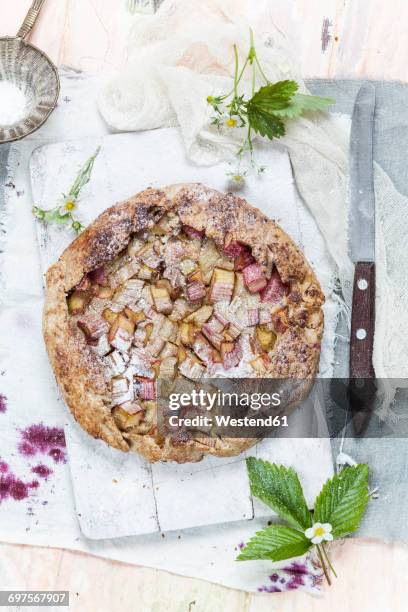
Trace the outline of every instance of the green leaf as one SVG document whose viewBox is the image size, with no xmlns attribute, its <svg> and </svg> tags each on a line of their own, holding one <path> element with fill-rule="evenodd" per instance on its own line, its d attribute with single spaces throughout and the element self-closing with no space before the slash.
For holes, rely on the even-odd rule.
<svg viewBox="0 0 408 612">
<path fill-rule="evenodd" d="M 338 538 L 343 537 L 355 531 L 358 527 L 364 514 L 369 499 L 368 490 L 368 467 L 365 463 L 351 467 L 347 467 L 326 482 L 315 502 L 314 515 L 314 522 L 329 523 L 332 525 L 332 531 L 333 537 Z"/>
<path fill-rule="evenodd" d="M 68 195 L 78 198 L 79 194 L 82 189 L 90 180 L 91 175 L 94 163 L 100 151 L 101 147 L 99 145 L 95 152 L 85 163 L 78 174 L 78 175 L 70 189 Z"/>
<path fill-rule="evenodd" d="M 291 468 L 276 465 L 250 456 L 246 461 L 250 483 L 251 493 L 273 509 L 281 518 L 285 520 L 295 528 L 303 531 L 312 525 L 312 518 L 306 503 L 301 485 L 296 472 Z"/>
<path fill-rule="evenodd" d="M 294 96 L 298 88 L 297 82 L 286 80 L 264 86 L 257 91 L 247 104 L 247 113 L 250 126 L 258 133 L 271 139 L 275 137 L 279 138 L 285 134 L 285 127 L 283 122 L 276 112 L 287 108 L 291 98 Z"/>
<path fill-rule="evenodd" d="M 328 106 L 335 103 L 335 99 L 301 94 L 295 94 L 290 100 L 287 106 L 274 112 L 275 115 L 281 118 L 295 118 L 306 112 L 313 112 L 326 110 Z"/>
<path fill-rule="evenodd" d="M 237 559 L 241 561 L 260 559 L 268 559 L 274 561 L 278 561 L 303 555 L 312 545 L 311 541 L 298 531 L 289 527 L 282 525 L 272 525 L 263 530 L 256 533 L 242 550 Z"/>
</svg>

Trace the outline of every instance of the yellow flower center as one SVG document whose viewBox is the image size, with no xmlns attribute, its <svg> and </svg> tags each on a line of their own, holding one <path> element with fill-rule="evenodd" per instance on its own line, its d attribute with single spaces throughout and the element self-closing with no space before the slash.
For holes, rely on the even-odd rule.
<svg viewBox="0 0 408 612">
<path fill-rule="evenodd" d="M 72 201 L 67 201 L 65 204 L 65 208 L 68 210 L 73 210 L 75 207 L 75 203 Z"/>
<path fill-rule="evenodd" d="M 322 527 L 315 528 L 315 532 L 314 530 L 315 536 L 321 537 L 320 536 L 324 535 L 325 531 Z"/>
<path fill-rule="evenodd" d="M 234 119 L 231 118 L 226 121 L 226 125 L 229 127 L 235 127 L 237 125 L 237 121 Z"/>
</svg>

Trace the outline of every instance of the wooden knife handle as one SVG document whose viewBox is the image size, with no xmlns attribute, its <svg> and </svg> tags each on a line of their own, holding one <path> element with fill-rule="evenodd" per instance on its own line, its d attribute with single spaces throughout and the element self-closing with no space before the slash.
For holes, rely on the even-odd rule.
<svg viewBox="0 0 408 612">
<path fill-rule="evenodd" d="M 370 378 L 374 377 L 374 371 L 372 363 L 375 320 L 375 263 L 371 262 L 357 262 L 355 269 L 353 293 L 350 350 L 350 378 Z"/>
</svg>

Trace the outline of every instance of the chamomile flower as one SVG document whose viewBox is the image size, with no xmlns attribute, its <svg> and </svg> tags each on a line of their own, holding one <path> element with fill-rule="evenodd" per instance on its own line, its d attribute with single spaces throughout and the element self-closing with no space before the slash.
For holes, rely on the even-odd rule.
<svg viewBox="0 0 408 612">
<path fill-rule="evenodd" d="M 75 210 L 77 206 L 77 202 L 76 198 L 72 195 L 68 195 L 63 197 L 63 202 L 59 210 L 60 215 L 62 216 L 70 214 L 72 214 L 74 210 Z"/>
<path fill-rule="evenodd" d="M 313 526 L 305 530 L 305 536 L 312 541 L 313 544 L 319 544 L 323 541 L 333 541 L 333 536 L 331 532 L 332 530 L 332 524 L 328 523 L 323 524 L 319 522 L 313 524 Z"/>
<path fill-rule="evenodd" d="M 230 118 L 226 120 L 226 126 L 230 128 L 233 128 L 237 126 L 237 121 L 235 119 L 231 118 Z"/>
</svg>

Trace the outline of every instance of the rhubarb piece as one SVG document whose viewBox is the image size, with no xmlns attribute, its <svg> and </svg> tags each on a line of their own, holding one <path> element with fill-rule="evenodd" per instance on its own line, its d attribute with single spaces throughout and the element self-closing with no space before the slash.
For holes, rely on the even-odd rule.
<svg viewBox="0 0 408 612">
<path fill-rule="evenodd" d="M 156 252 L 152 244 L 146 244 L 138 254 L 138 258 L 147 266 L 153 269 L 157 269 L 161 263 L 162 259 Z"/>
<path fill-rule="evenodd" d="M 112 296 L 114 292 L 113 288 L 99 285 L 93 285 L 92 288 L 96 296 L 102 299 L 110 299 Z"/>
<path fill-rule="evenodd" d="M 144 285 L 144 281 L 140 279 L 131 279 L 126 282 L 124 286 L 119 288 L 115 293 L 113 299 L 113 303 L 119 307 L 124 308 L 122 307 L 128 306 L 132 307 L 137 303 L 141 296 Z"/>
<path fill-rule="evenodd" d="M 112 346 L 124 352 L 128 351 L 132 343 L 133 335 L 135 330 L 135 326 L 134 322 L 130 320 L 123 314 L 119 314 L 113 322 L 109 330 L 108 339 Z"/>
<path fill-rule="evenodd" d="M 171 342 L 166 342 L 165 346 L 161 352 L 161 358 L 164 359 L 168 357 L 177 357 L 178 352 L 178 348 L 176 344 L 174 344 Z"/>
<path fill-rule="evenodd" d="M 133 348 L 131 351 L 129 364 L 132 368 L 135 376 L 145 377 L 148 378 L 152 378 L 154 374 L 151 368 L 151 357 L 141 350 Z"/>
<path fill-rule="evenodd" d="M 126 366 L 123 356 L 117 351 L 113 351 L 113 352 L 106 356 L 104 360 L 107 370 L 109 374 L 109 378 L 122 374 L 125 370 Z"/>
<path fill-rule="evenodd" d="M 116 319 L 118 315 L 118 313 L 111 310 L 112 309 L 107 308 L 103 310 L 102 317 L 110 324 L 112 324 Z"/>
<path fill-rule="evenodd" d="M 126 306 L 124 310 L 124 313 L 127 317 L 129 319 L 135 323 L 135 325 L 136 325 L 145 320 L 146 318 L 145 314 L 143 312 L 139 311 L 135 311 L 130 308 Z"/>
<path fill-rule="evenodd" d="M 129 381 L 124 377 L 118 377 L 112 379 L 112 405 L 119 405 L 129 401 L 133 401 L 134 397 L 133 385 L 129 384 Z"/>
<path fill-rule="evenodd" d="M 256 309 L 249 309 L 247 313 L 248 317 L 248 325 L 250 326 L 254 326 L 258 324 L 259 322 L 259 309 L 255 308 Z"/>
<path fill-rule="evenodd" d="M 286 308 L 282 308 L 276 312 L 272 316 L 272 322 L 276 332 L 279 334 L 283 334 L 288 328 L 288 316 Z"/>
<path fill-rule="evenodd" d="M 155 307 L 158 312 L 165 314 L 170 314 L 173 308 L 173 304 L 170 298 L 170 296 L 166 288 L 162 287 L 152 286 L 151 288 L 151 292 Z"/>
<path fill-rule="evenodd" d="M 96 284 L 104 287 L 108 287 L 109 285 L 106 269 L 104 265 L 92 271 L 88 275 L 92 284 Z"/>
<path fill-rule="evenodd" d="M 91 282 L 90 278 L 88 274 L 85 274 L 82 278 L 80 282 L 76 285 L 75 290 L 80 291 L 86 291 L 90 290 L 91 286 Z"/>
<path fill-rule="evenodd" d="M 213 313 L 215 314 L 206 322 L 207 329 L 215 333 L 220 334 L 225 328 L 228 324 L 228 321 L 218 319 L 217 313 Z"/>
<path fill-rule="evenodd" d="M 214 331 L 208 323 L 204 324 L 202 328 L 202 332 L 204 335 L 215 348 L 219 350 L 222 342 L 224 341 L 224 337 L 218 332 Z"/>
<path fill-rule="evenodd" d="M 145 348 L 146 353 L 152 356 L 152 357 L 156 357 L 159 355 L 165 344 L 165 341 L 161 338 L 158 336 L 154 336 L 156 337 L 151 338 Z"/>
<path fill-rule="evenodd" d="M 192 345 L 194 341 L 194 337 L 195 329 L 193 324 L 192 323 L 182 322 L 179 327 L 180 339 L 183 345 L 189 346 Z"/>
<path fill-rule="evenodd" d="M 173 287 L 168 279 L 164 278 L 161 278 L 155 283 L 157 287 L 161 287 L 166 289 L 170 296 L 172 300 L 176 300 L 180 295 L 181 291 L 181 288 L 177 287 Z"/>
<path fill-rule="evenodd" d="M 153 269 L 148 266 L 144 264 L 143 263 L 137 273 L 137 277 L 140 279 L 147 280 L 151 280 L 155 272 Z"/>
<path fill-rule="evenodd" d="M 131 241 L 128 245 L 127 250 L 127 254 L 132 258 L 136 257 L 139 252 L 140 252 L 144 245 L 144 243 L 140 238 L 136 237 L 131 240 Z"/>
<path fill-rule="evenodd" d="M 235 276 L 233 271 L 225 270 L 221 268 L 215 268 L 211 279 L 209 299 L 212 303 L 222 301 L 230 301 L 233 293 L 235 280 Z"/>
<path fill-rule="evenodd" d="M 272 274 L 267 283 L 266 287 L 260 292 L 260 298 L 261 302 L 267 302 L 275 304 L 279 303 L 285 295 L 289 294 L 290 288 L 288 285 L 283 283 L 278 272 L 276 268 L 272 272 Z"/>
<path fill-rule="evenodd" d="M 114 289 L 125 283 L 130 279 L 137 274 L 140 268 L 140 264 L 137 260 L 133 260 L 120 267 L 117 271 L 110 275 L 110 284 Z"/>
<path fill-rule="evenodd" d="M 194 357 L 187 355 L 184 361 L 179 364 L 179 372 L 185 377 L 191 380 L 195 380 L 199 379 L 203 376 L 205 369 Z"/>
<path fill-rule="evenodd" d="M 261 375 L 266 373 L 267 370 L 266 365 L 264 361 L 261 356 L 258 356 L 257 358 L 249 362 L 251 366 L 257 373 Z"/>
<path fill-rule="evenodd" d="M 183 275 L 186 276 L 192 273 L 196 268 L 196 262 L 190 259 L 183 259 L 180 263 L 180 269 Z"/>
<path fill-rule="evenodd" d="M 195 337 L 192 347 L 194 352 L 200 360 L 206 364 L 213 363 L 213 354 L 214 350 L 203 335 L 199 332 Z"/>
<path fill-rule="evenodd" d="M 178 327 L 177 323 L 176 323 L 165 317 L 164 316 L 163 320 L 157 330 L 157 333 L 159 337 L 166 341 L 176 342 L 178 335 Z"/>
<path fill-rule="evenodd" d="M 206 295 L 206 289 L 202 279 L 201 269 L 197 269 L 187 277 L 187 284 L 186 289 L 187 297 L 189 301 L 195 303 L 201 301 Z"/>
<path fill-rule="evenodd" d="M 172 312 L 169 316 L 170 319 L 174 321 L 179 321 L 184 318 L 191 313 L 194 312 L 197 307 L 197 305 L 189 303 L 183 298 L 177 298 L 174 303 L 174 307 Z"/>
<path fill-rule="evenodd" d="M 270 352 L 268 351 L 272 350 L 276 341 L 276 334 L 272 331 L 261 325 L 256 326 L 256 337 L 263 351 Z"/>
<path fill-rule="evenodd" d="M 179 346 L 177 355 L 178 363 L 182 363 L 187 357 L 187 353 L 183 346 Z"/>
<path fill-rule="evenodd" d="M 232 342 L 223 342 L 221 345 L 221 356 L 222 362 L 224 369 L 228 369 L 238 366 L 243 356 L 243 352 L 239 342 L 235 344 Z"/>
<path fill-rule="evenodd" d="M 270 311 L 266 309 L 260 309 L 259 312 L 259 324 L 267 324 L 271 322 L 272 320 L 272 315 Z"/>
<path fill-rule="evenodd" d="M 219 260 L 220 255 L 213 240 L 205 240 L 201 248 L 199 258 L 199 264 L 202 274 L 204 284 L 209 284 L 213 270 Z"/>
<path fill-rule="evenodd" d="M 234 267 L 235 271 L 242 271 L 248 266 L 255 262 L 254 258 L 249 247 L 245 247 L 245 248 L 235 259 L 234 263 Z"/>
<path fill-rule="evenodd" d="M 110 352 L 111 348 L 108 339 L 107 334 L 104 334 L 99 338 L 97 342 L 94 346 L 93 349 L 97 355 L 101 356 L 102 357 L 106 355 Z"/>
<path fill-rule="evenodd" d="M 159 376 L 161 379 L 172 380 L 175 378 L 177 369 L 177 356 L 169 356 L 161 360 L 159 372 Z"/>
<path fill-rule="evenodd" d="M 225 255 L 226 255 L 235 259 L 236 258 L 244 252 L 248 250 L 248 247 L 237 241 L 232 241 L 225 245 L 224 246 L 223 251 Z"/>
<path fill-rule="evenodd" d="M 187 225 L 183 225 L 182 228 L 183 232 L 188 236 L 192 238 L 202 239 L 204 236 L 205 232 L 202 230 L 198 230 L 191 226 Z"/>
<path fill-rule="evenodd" d="M 194 323 L 196 326 L 201 327 L 211 316 L 213 312 L 213 308 L 208 305 L 204 305 L 186 317 L 185 321 Z"/>
<path fill-rule="evenodd" d="M 154 380 L 144 379 L 138 379 L 137 382 L 138 395 L 141 399 L 146 400 L 156 400 L 156 386 Z"/>
<path fill-rule="evenodd" d="M 262 290 L 267 284 L 267 280 L 265 276 L 262 271 L 261 266 L 257 263 L 253 263 L 243 269 L 244 281 L 248 291 L 252 293 L 256 293 Z"/>
<path fill-rule="evenodd" d="M 128 430 L 139 425 L 143 421 L 145 412 L 141 406 L 135 402 L 130 402 L 130 401 L 115 407 L 112 412 L 113 417 L 118 428 L 122 430 Z"/>
<path fill-rule="evenodd" d="M 77 324 L 79 328 L 83 331 L 88 341 L 94 341 L 99 339 L 102 335 L 107 333 L 109 329 L 109 325 L 107 321 L 103 318 L 95 314 L 88 314 L 82 318 L 78 320 Z"/>
<path fill-rule="evenodd" d="M 84 310 L 87 305 L 90 301 L 92 296 L 90 292 L 82 291 L 74 291 L 67 299 L 68 309 L 70 314 L 73 315 L 81 314 Z"/>
</svg>

